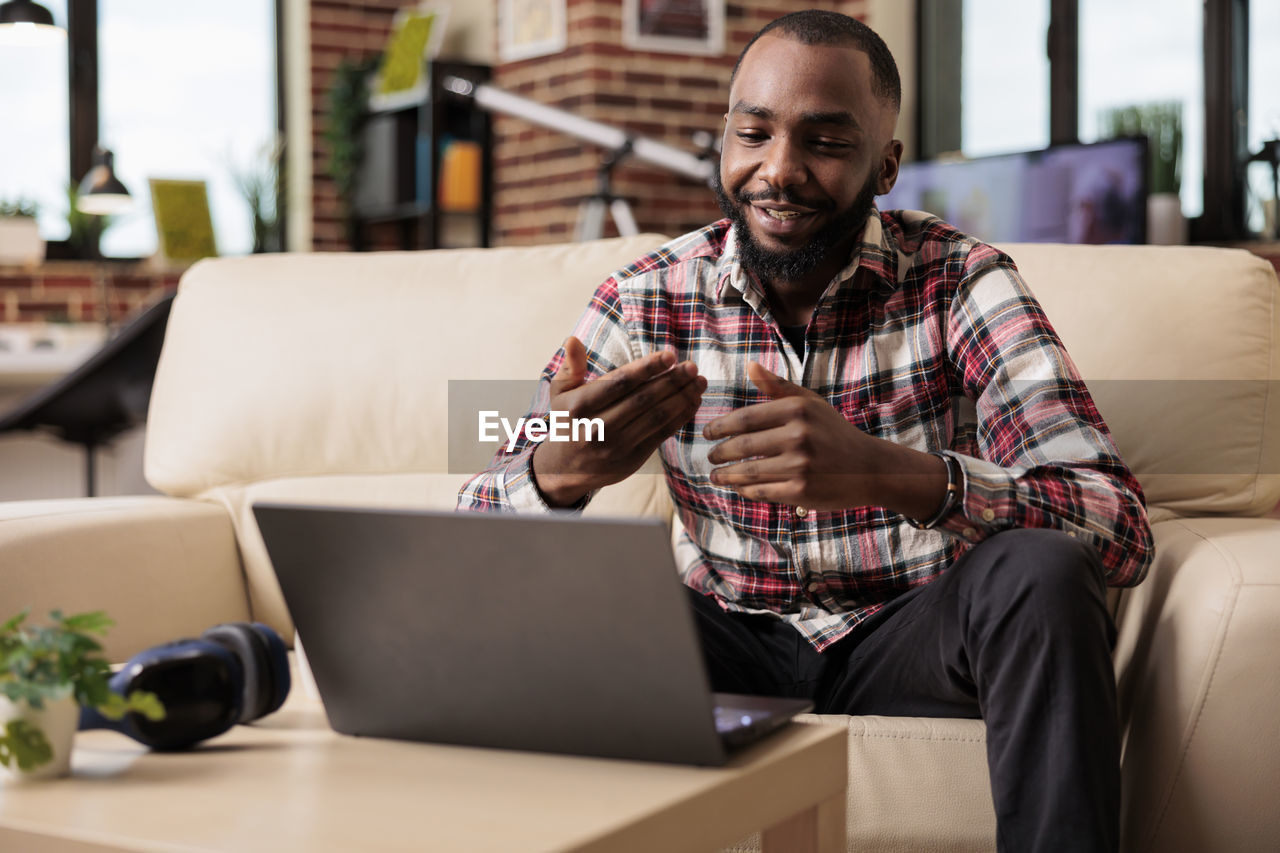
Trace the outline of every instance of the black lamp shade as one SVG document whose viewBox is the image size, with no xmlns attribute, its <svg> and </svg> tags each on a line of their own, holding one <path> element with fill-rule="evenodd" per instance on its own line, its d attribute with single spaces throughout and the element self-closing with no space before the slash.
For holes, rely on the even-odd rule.
<svg viewBox="0 0 1280 853">
<path fill-rule="evenodd" d="M 30 0 L 10 0 L 0 5 L 0 24 L 10 24 L 27 23 L 39 25 L 54 26 L 53 14 L 46 8 Z"/>
<path fill-rule="evenodd" d="M 65 31 L 54 24 L 54 18 L 49 9 L 31 0 L 9 0 L 0 5 L 0 44 L 19 45 L 35 45 L 50 44 L 65 37 Z"/>
<path fill-rule="evenodd" d="M 132 203 L 130 193 L 114 174 L 114 154 L 110 151 L 98 146 L 94 153 L 94 164 L 80 184 L 77 205 L 80 211 L 93 215 L 107 215 L 119 213 L 128 208 Z"/>
</svg>

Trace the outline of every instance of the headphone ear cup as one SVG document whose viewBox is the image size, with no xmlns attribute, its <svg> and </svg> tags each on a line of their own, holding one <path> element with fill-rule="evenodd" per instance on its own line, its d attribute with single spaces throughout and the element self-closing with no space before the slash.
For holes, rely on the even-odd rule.
<svg viewBox="0 0 1280 853">
<path fill-rule="evenodd" d="M 237 722 L 244 723 L 259 717 L 270 694 L 268 656 L 263 638 L 247 623 L 223 623 L 201 633 L 201 639 L 218 644 L 229 650 L 241 661 L 243 672 L 241 709 Z"/>
<path fill-rule="evenodd" d="M 270 674 L 266 682 L 270 688 L 267 692 L 262 712 L 257 716 L 263 716 L 273 713 L 283 705 L 291 688 L 291 676 L 286 646 L 279 634 L 265 624 L 254 622 L 250 626 L 262 640 L 266 651 L 267 661 L 266 671 Z"/>
<path fill-rule="evenodd" d="M 242 708 L 239 722 L 247 723 L 273 712 L 283 704 L 291 685 L 286 649 L 279 635 L 265 624 L 236 622 L 220 624 L 209 629 L 202 634 L 202 639 L 221 644 L 238 656 L 243 664 L 244 676 Z"/>
</svg>

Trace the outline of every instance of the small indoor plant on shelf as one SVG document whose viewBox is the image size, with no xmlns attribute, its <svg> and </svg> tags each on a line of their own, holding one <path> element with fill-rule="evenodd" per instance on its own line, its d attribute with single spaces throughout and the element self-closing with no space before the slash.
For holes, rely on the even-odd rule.
<svg viewBox="0 0 1280 853">
<path fill-rule="evenodd" d="M 110 691 L 110 666 L 101 655 L 102 647 L 91 635 L 103 635 L 115 623 L 100 611 L 64 616 L 58 611 L 51 612 L 51 625 L 39 627 L 26 626 L 26 609 L 0 626 L 0 762 L 16 778 L 37 778 L 66 775 L 69 771 L 72 741 L 78 726 L 79 706 L 91 706 L 114 720 L 133 710 L 154 721 L 164 718 L 164 709 L 155 694 L 136 691 L 125 697 Z"/>
<path fill-rule="evenodd" d="M 14 201 L 0 199 L 0 264 L 11 264 L 27 266 L 37 265 L 44 260 L 45 244 L 40 235 L 36 219 L 37 209 L 35 203 L 20 198 Z"/>
</svg>

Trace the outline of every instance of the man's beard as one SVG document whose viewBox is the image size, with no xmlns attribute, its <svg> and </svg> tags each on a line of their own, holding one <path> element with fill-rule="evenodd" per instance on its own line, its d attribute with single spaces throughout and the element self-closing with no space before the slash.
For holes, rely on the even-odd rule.
<svg viewBox="0 0 1280 853">
<path fill-rule="evenodd" d="M 749 193 L 741 191 L 731 200 L 723 186 L 718 168 L 713 173 L 712 185 L 722 212 L 733 222 L 737 235 L 741 262 L 745 268 L 765 280 L 797 281 L 813 271 L 836 250 L 848 247 L 864 225 L 874 205 L 877 174 L 872 172 L 863 188 L 849 207 L 836 213 L 831 220 L 819 229 L 807 243 L 796 248 L 777 251 L 764 248 L 753 238 L 743 209 L 753 201 L 767 200 L 780 203 L 806 204 L 784 190 L 778 193 Z M 830 210 L 833 206 L 828 204 L 818 212 Z"/>
</svg>

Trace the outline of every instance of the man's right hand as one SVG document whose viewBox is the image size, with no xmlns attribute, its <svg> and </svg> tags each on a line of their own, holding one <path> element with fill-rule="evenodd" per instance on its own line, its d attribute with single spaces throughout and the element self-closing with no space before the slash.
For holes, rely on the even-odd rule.
<svg viewBox="0 0 1280 853">
<path fill-rule="evenodd" d="M 531 463 L 536 484 L 550 506 L 571 507 L 591 491 L 621 481 L 639 469 L 657 447 L 695 415 L 707 384 L 692 361 L 675 364 L 674 354 L 666 351 L 652 353 L 644 358 L 624 365 L 587 383 L 587 353 L 581 341 L 572 335 L 565 343 L 565 358 L 551 384 L 550 410 L 569 412 L 571 418 L 599 418 L 604 422 L 603 440 L 545 441 L 536 447 Z"/>
</svg>

